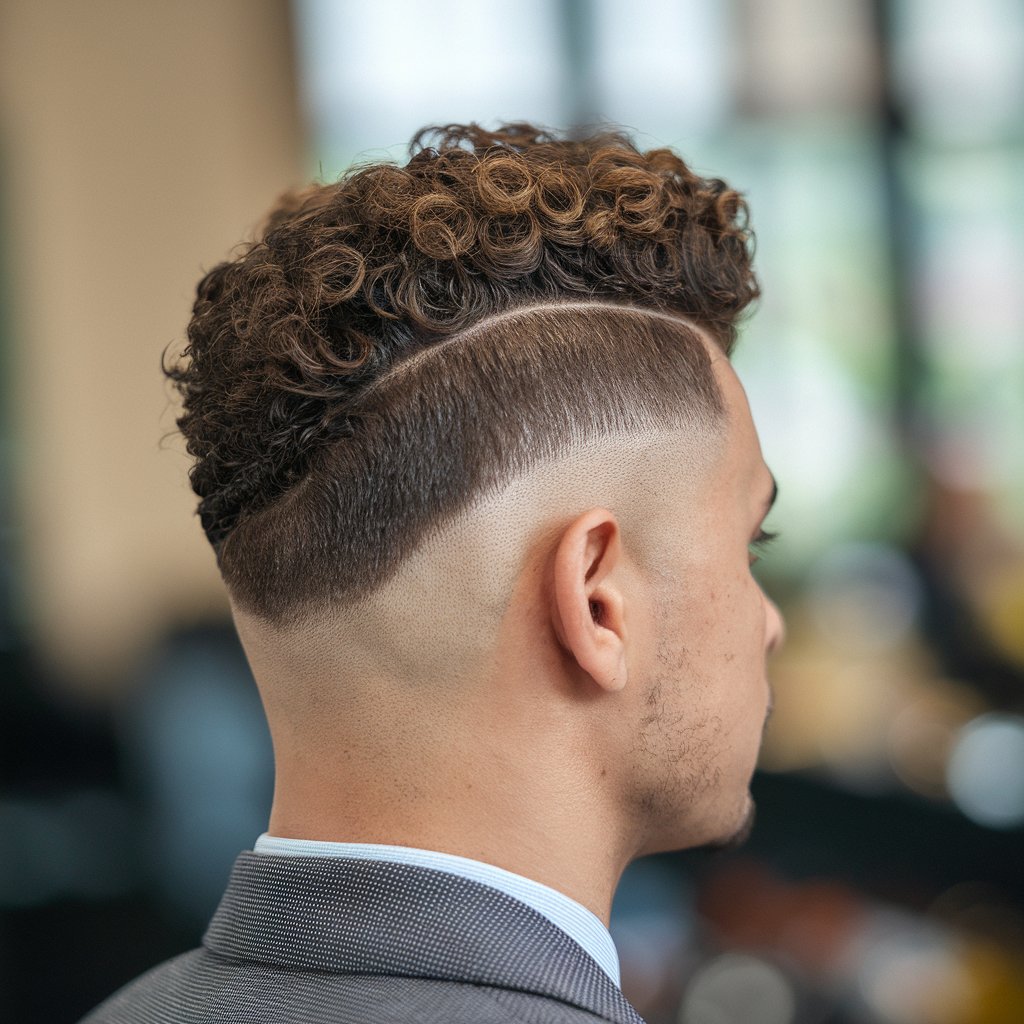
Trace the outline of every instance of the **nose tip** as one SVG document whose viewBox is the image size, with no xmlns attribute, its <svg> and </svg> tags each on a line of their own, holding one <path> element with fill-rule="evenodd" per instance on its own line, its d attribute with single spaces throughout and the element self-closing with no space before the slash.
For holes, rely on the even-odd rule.
<svg viewBox="0 0 1024 1024">
<path fill-rule="evenodd" d="M 766 615 L 767 619 L 766 630 L 766 651 L 770 654 L 778 650 L 785 641 L 786 631 L 784 619 L 777 605 L 765 596 Z"/>
</svg>

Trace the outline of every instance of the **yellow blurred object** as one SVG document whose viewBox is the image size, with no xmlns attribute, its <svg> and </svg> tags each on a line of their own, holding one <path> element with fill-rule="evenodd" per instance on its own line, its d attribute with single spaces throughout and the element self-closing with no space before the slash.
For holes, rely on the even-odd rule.
<svg viewBox="0 0 1024 1024">
<path fill-rule="evenodd" d="M 1024 1019 L 1024 965 L 990 940 L 970 941 L 963 958 L 963 963 L 971 988 L 970 1010 L 962 1019 L 963 1024 L 1020 1024 Z"/>
<path fill-rule="evenodd" d="M 788 771 L 823 765 L 843 775 L 866 777 L 889 771 L 887 741 L 890 724 L 908 703 L 929 691 L 935 674 L 932 660 L 911 635 L 895 650 L 856 654 L 838 649 L 820 632 L 807 608 L 788 609 L 789 637 L 780 655 L 771 663 L 770 674 L 774 696 L 774 710 L 762 753 L 761 767 L 774 771 Z"/>
<path fill-rule="evenodd" d="M 991 639 L 1003 655 L 1016 664 L 1024 667 L 1024 562 L 1016 562 L 990 578 L 980 595 L 980 612 L 981 621 Z"/>
<path fill-rule="evenodd" d="M 940 799 L 948 796 L 946 781 L 948 761 L 959 730 L 975 717 L 985 711 L 984 702 L 968 687 L 938 678 L 925 683 L 918 694 L 910 699 L 894 718 L 888 730 L 888 751 L 890 765 L 903 783 L 913 791 L 930 798 Z"/>
</svg>

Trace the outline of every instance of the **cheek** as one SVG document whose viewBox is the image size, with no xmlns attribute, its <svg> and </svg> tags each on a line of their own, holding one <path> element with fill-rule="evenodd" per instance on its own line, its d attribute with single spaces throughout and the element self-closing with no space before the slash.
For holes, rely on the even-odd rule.
<svg viewBox="0 0 1024 1024">
<path fill-rule="evenodd" d="M 655 634 L 653 646 L 641 645 L 645 651 L 656 650 L 661 668 L 680 662 L 678 668 L 693 676 L 703 703 L 722 705 L 724 717 L 735 708 L 749 708 L 757 686 L 763 686 L 766 619 L 763 595 L 746 564 L 725 569 L 721 558 L 699 567 L 688 567 L 689 587 L 675 582 L 658 593 L 650 611 Z"/>
<path fill-rule="evenodd" d="M 714 663 L 709 669 L 719 676 L 717 690 L 722 709 L 722 720 L 742 732 L 761 733 L 768 697 L 765 669 L 766 614 L 762 593 L 756 583 L 749 576 L 747 580 L 737 579 L 725 596 L 714 643 Z"/>
<path fill-rule="evenodd" d="M 748 571 L 728 578 L 722 586 L 709 590 L 705 623 L 709 645 L 715 647 L 724 665 L 736 668 L 749 664 L 751 658 L 763 650 L 766 632 L 765 606 L 761 590 Z"/>
</svg>

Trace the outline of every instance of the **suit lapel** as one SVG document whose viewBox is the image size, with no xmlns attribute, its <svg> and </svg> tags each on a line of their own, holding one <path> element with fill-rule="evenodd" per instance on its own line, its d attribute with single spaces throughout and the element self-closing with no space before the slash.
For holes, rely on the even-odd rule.
<svg viewBox="0 0 1024 1024">
<path fill-rule="evenodd" d="M 274 964 L 291 969 L 430 978 L 501 987 L 538 994 L 573 1004 L 620 1024 L 643 1024 L 642 1019 L 595 961 L 562 930 L 528 906 L 488 886 L 433 869 L 359 859 L 264 856 L 246 852 L 237 859 L 228 888 L 202 942 L 212 953 L 226 958 Z"/>
</svg>

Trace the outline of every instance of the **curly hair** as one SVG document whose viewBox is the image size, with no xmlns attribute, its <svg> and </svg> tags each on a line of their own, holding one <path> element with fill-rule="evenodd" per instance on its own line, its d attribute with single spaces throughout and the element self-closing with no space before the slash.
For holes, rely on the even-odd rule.
<svg viewBox="0 0 1024 1024">
<path fill-rule="evenodd" d="M 184 397 L 179 425 L 194 461 L 190 476 L 203 526 L 233 597 L 251 611 L 276 620 L 366 592 L 385 579 L 428 530 L 494 484 L 589 433 L 721 412 L 703 347 L 687 342 L 686 320 L 708 332 L 728 355 L 741 314 L 758 294 L 745 201 L 721 180 L 701 178 L 668 148 L 640 152 L 627 135 L 607 130 L 582 139 L 561 138 L 522 122 L 488 131 L 474 124 L 426 128 L 413 139 L 408 164 L 377 163 L 355 168 L 335 184 L 316 184 L 282 199 L 255 240 L 200 281 L 183 358 L 164 370 Z"/>
</svg>

